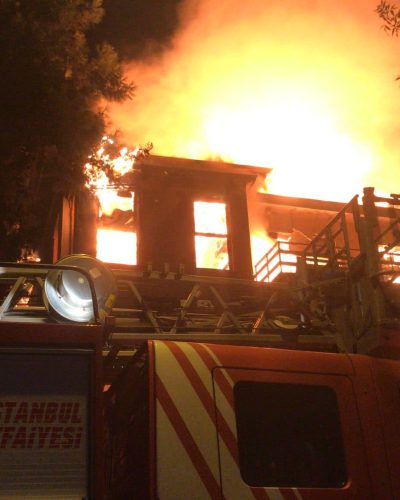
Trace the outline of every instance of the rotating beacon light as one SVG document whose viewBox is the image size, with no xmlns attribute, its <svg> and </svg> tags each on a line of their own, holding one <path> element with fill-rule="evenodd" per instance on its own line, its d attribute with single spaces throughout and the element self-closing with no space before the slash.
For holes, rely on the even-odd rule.
<svg viewBox="0 0 400 500">
<path fill-rule="evenodd" d="M 50 314 L 57 318 L 79 323 L 87 323 L 94 320 L 93 298 L 91 288 L 87 277 L 79 269 L 85 270 L 93 282 L 96 298 L 99 318 L 102 323 L 105 317 L 110 311 L 115 300 L 117 286 L 113 273 L 100 261 L 88 255 L 80 254 L 66 257 L 58 261 L 55 265 L 76 267 L 78 269 L 56 269 L 49 271 L 46 277 L 44 287 L 44 297 L 46 306 Z"/>
</svg>

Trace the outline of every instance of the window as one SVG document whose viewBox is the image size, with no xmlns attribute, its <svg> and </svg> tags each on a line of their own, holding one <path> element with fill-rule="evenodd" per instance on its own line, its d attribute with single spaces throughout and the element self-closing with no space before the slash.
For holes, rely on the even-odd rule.
<svg viewBox="0 0 400 500">
<path fill-rule="evenodd" d="M 330 387 L 295 384 L 266 383 L 243 381 L 235 385 L 234 392 L 240 466 L 241 474 L 244 481 L 251 486 L 276 487 L 343 487 L 346 482 L 346 471 L 338 407 L 335 393 Z"/>
<path fill-rule="evenodd" d="M 225 270 L 229 270 L 229 260 L 227 234 L 226 203 L 214 202 L 194 201 L 195 236 L 196 267 L 203 268 Z"/>
<path fill-rule="evenodd" d="M 102 189 L 97 192 L 100 205 L 99 222 L 97 230 L 97 258 L 104 262 L 134 265 L 137 263 L 137 241 L 135 228 L 134 211 L 134 193 L 130 191 L 117 191 L 114 189 Z"/>
</svg>

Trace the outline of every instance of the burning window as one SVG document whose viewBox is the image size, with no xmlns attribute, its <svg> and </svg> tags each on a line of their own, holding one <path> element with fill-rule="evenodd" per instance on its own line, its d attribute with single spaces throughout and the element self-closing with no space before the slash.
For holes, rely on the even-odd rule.
<svg viewBox="0 0 400 500">
<path fill-rule="evenodd" d="M 89 156 L 88 161 L 84 166 L 84 171 L 86 179 L 86 185 L 95 195 L 98 199 L 100 207 L 97 234 L 97 247 L 96 256 L 101 260 L 108 263 L 136 265 L 137 261 L 137 242 L 134 212 L 134 192 L 121 187 L 126 185 L 123 181 L 124 177 L 129 173 L 134 171 L 134 163 L 140 158 L 146 157 L 152 148 L 151 142 L 143 147 L 139 146 L 134 149 L 130 149 L 125 146 L 118 150 L 118 143 L 112 137 L 104 136 L 96 150 Z"/>
<path fill-rule="evenodd" d="M 97 258 L 104 262 L 121 264 L 136 265 L 137 261 L 137 240 L 135 227 L 134 210 L 134 193 L 130 191 L 117 191 L 114 189 L 104 189 L 97 192 L 100 205 L 99 220 L 97 231 Z"/>
<path fill-rule="evenodd" d="M 194 201 L 195 236 L 196 267 L 203 268 L 225 270 L 229 270 L 229 260 L 227 234 L 226 203 L 214 202 Z"/>
</svg>

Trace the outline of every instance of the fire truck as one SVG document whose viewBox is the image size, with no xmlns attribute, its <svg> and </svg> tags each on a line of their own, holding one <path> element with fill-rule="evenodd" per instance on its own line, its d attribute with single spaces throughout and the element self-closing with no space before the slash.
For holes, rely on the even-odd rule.
<svg viewBox="0 0 400 500">
<path fill-rule="evenodd" d="M 386 499 L 400 498 L 400 405 L 399 278 L 400 272 L 399 196 L 377 197 L 372 189 L 365 189 L 362 203 L 356 195 L 311 242 L 299 249 L 277 243 L 258 263 L 254 281 L 214 275 L 192 275 L 168 270 L 113 268 L 87 255 L 72 255 L 53 265 L 0 263 L 0 498 L 177 499 Z"/>
</svg>

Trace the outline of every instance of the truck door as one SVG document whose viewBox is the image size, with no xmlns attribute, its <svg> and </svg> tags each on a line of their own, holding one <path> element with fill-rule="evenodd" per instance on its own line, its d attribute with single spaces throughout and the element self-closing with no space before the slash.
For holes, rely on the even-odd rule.
<svg viewBox="0 0 400 500">
<path fill-rule="evenodd" d="M 290 498 L 325 499 L 359 498 L 365 500 L 371 497 L 365 455 L 354 393 L 350 378 L 344 375 L 320 374 L 218 367 L 213 370 L 213 375 L 217 414 L 217 422 L 221 469 L 222 492 L 226 499 L 286 499 Z"/>
</svg>

